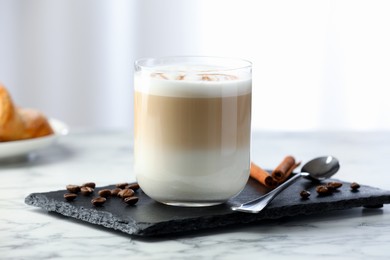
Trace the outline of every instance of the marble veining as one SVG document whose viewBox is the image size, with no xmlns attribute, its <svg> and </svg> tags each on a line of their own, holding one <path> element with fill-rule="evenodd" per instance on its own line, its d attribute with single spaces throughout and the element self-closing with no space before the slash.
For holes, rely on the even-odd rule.
<svg viewBox="0 0 390 260">
<path fill-rule="evenodd" d="M 100 186 L 107 185 L 118 182 L 136 180 L 132 171 L 132 148 L 131 135 L 121 132 L 85 131 L 75 132 L 60 140 L 58 144 L 48 149 L 43 150 L 28 158 L 0 162 L 0 259 L 70 259 L 93 258 L 172 259 L 230 259 L 267 257 L 274 259 L 389 259 L 390 229 L 390 204 L 378 209 L 357 208 L 301 217 L 292 217 L 250 225 L 237 226 L 181 235 L 144 239 L 139 238 L 72 220 L 24 204 L 24 198 L 31 193 L 63 189 L 66 184 L 73 183 L 78 184 L 93 180 Z M 292 154 L 298 159 L 305 161 L 319 155 L 332 154 L 340 160 L 341 168 L 336 177 L 346 181 L 355 181 L 364 184 L 390 190 L 387 161 L 390 154 L 390 132 L 367 133 L 345 132 L 282 133 L 256 132 L 253 136 L 252 159 L 265 168 L 273 168 L 286 154 Z"/>
</svg>

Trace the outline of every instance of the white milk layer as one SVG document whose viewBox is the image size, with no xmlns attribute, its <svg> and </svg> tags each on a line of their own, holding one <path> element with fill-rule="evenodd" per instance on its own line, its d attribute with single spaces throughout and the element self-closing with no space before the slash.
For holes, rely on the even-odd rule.
<svg viewBox="0 0 390 260">
<path fill-rule="evenodd" d="M 145 193 L 154 199 L 161 202 L 169 202 L 173 201 L 186 202 L 195 202 L 199 201 L 210 202 L 223 202 L 236 195 L 240 192 L 247 182 L 249 175 L 250 156 L 249 147 L 228 151 L 215 150 L 211 151 L 167 151 L 163 153 L 154 150 L 153 147 L 139 147 L 135 156 L 135 160 L 134 169 L 137 175 L 137 180 Z"/>
</svg>

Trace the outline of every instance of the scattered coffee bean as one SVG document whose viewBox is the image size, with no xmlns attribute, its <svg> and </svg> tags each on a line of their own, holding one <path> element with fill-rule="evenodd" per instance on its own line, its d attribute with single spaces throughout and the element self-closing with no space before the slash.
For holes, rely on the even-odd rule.
<svg viewBox="0 0 390 260">
<path fill-rule="evenodd" d="M 133 191 L 137 191 L 140 187 L 138 183 L 133 183 L 128 185 L 124 188 L 132 189 Z"/>
<path fill-rule="evenodd" d="M 350 185 L 352 191 L 357 191 L 360 187 L 361 186 L 357 183 L 356 182 L 352 182 Z"/>
<path fill-rule="evenodd" d="M 64 195 L 64 199 L 67 201 L 73 201 L 75 198 L 76 200 L 77 194 L 73 193 L 67 193 L 65 194 Z"/>
<path fill-rule="evenodd" d="M 73 193 L 77 193 L 80 192 L 80 186 L 76 185 L 70 185 L 72 184 L 68 185 L 67 184 L 66 188 L 69 192 Z"/>
<path fill-rule="evenodd" d="M 87 196 L 93 193 L 94 189 L 90 187 L 84 186 L 83 188 L 82 186 L 80 190 L 81 194 L 82 194 L 86 196 Z"/>
<path fill-rule="evenodd" d="M 125 189 L 126 186 L 130 184 L 127 183 L 118 183 L 120 184 L 116 184 L 116 187 L 121 189 Z"/>
<path fill-rule="evenodd" d="M 107 198 L 111 196 L 111 190 L 109 189 L 105 189 L 101 190 L 98 192 L 99 196 Z"/>
<path fill-rule="evenodd" d="M 123 189 L 117 188 L 113 189 L 111 191 L 111 196 L 116 197 L 114 196 L 118 196 L 118 193 Z"/>
<path fill-rule="evenodd" d="M 111 190 L 109 189 L 103 189 L 98 191 L 99 197 L 91 199 L 91 203 L 95 206 L 102 206 L 106 201 L 109 196 L 115 197 L 121 197 L 127 205 L 134 205 L 138 202 L 139 198 L 134 195 L 136 190 L 137 190 L 141 187 L 136 183 L 120 183 L 115 185 L 117 187 Z M 95 182 L 87 182 L 80 186 L 78 185 L 74 185 L 70 184 L 65 187 L 70 192 L 64 194 L 64 199 L 67 201 L 72 201 L 76 199 L 79 192 L 83 195 L 88 196 L 93 193 L 96 186 Z"/>
<path fill-rule="evenodd" d="M 328 188 L 324 185 L 320 185 L 316 187 L 316 192 L 317 190 L 318 195 L 327 195 L 331 194 L 331 193 Z"/>
<path fill-rule="evenodd" d="M 342 183 L 338 182 L 327 182 L 325 186 L 327 187 L 330 193 L 332 193 L 338 191 L 338 187 L 339 189 L 342 185 Z"/>
<path fill-rule="evenodd" d="M 130 197 L 134 195 L 134 191 L 131 189 L 124 189 L 122 190 L 118 193 L 118 195 L 119 197 L 124 198 Z"/>
<path fill-rule="evenodd" d="M 311 195 L 309 191 L 305 190 L 302 190 L 300 193 L 301 198 L 304 199 L 308 199 L 310 195 Z"/>
<path fill-rule="evenodd" d="M 95 189 L 96 185 L 94 182 L 90 182 L 83 184 L 82 187 L 89 187 L 93 189 Z"/>
<path fill-rule="evenodd" d="M 124 198 L 124 202 L 129 205 L 135 205 L 138 201 L 138 197 L 134 196 L 132 197 L 128 197 Z"/>
<path fill-rule="evenodd" d="M 92 199 L 91 202 L 94 206 L 101 206 L 106 202 L 106 198 L 102 197 L 99 197 Z"/>
<path fill-rule="evenodd" d="M 326 186 L 329 190 L 333 191 L 339 188 L 343 185 L 341 182 L 328 182 L 326 185 Z"/>
</svg>

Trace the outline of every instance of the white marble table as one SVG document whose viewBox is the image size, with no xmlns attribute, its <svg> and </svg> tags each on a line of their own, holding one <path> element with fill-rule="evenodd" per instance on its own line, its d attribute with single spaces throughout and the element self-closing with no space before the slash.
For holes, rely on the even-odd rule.
<svg viewBox="0 0 390 260">
<path fill-rule="evenodd" d="M 173 236 L 156 239 L 142 239 L 71 220 L 24 204 L 24 198 L 31 193 L 63 189 L 66 184 L 93 181 L 99 186 L 125 181 L 133 181 L 131 136 L 123 132 L 86 131 L 73 133 L 61 139 L 57 145 L 39 152 L 30 160 L 22 162 L 0 162 L 0 259 L 81 259 L 87 257 L 98 259 L 118 259 L 122 257 L 134 259 L 241 259 L 279 258 L 302 259 L 328 258 L 333 259 L 390 259 L 390 206 L 386 205 L 380 209 L 371 209 L 357 208 L 310 216 L 285 218 L 281 220 L 269 221 L 260 224 L 206 231 L 179 236 Z M 304 162 L 316 156 L 331 154 L 340 160 L 341 168 L 336 177 L 346 181 L 353 181 L 390 190 L 390 176 L 388 162 L 390 158 L 390 132 L 370 133 L 333 132 L 329 133 L 268 133 L 258 132 L 253 135 L 253 160 L 265 168 L 273 168 L 286 154 L 291 154 Z"/>
</svg>

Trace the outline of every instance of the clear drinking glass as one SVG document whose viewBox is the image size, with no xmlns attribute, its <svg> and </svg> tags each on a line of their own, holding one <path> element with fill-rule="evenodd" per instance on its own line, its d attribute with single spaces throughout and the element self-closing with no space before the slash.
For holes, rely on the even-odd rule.
<svg viewBox="0 0 390 260">
<path fill-rule="evenodd" d="M 239 59 L 211 57 L 166 57 L 142 59 L 135 62 L 134 87 L 135 91 L 134 110 L 135 115 L 134 134 L 134 169 L 138 183 L 144 192 L 154 200 L 170 205 L 183 206 L 207 206 L 219 204 L 238 194 L 245 186 L 250 174 L 251 97 L 252 87 L 251 62 Z"/>
</svg>

